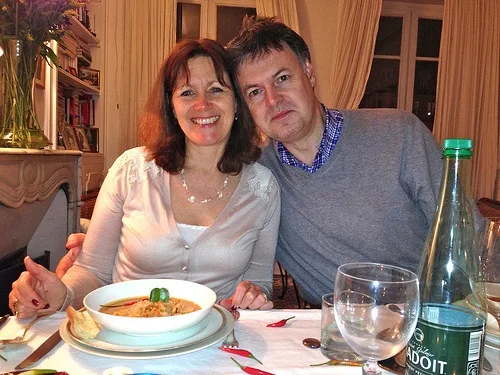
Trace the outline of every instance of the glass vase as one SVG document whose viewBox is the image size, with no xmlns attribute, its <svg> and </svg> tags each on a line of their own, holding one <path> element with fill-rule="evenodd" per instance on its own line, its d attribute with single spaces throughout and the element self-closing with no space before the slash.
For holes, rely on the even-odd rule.
<svg viewBox="0 0 500 375">
<path fill-rule="evenodd" d="M 4 54 L 0 57 L 1 85 L 2 97 L 0 111 L 0 147 L 40 149 L 52 144 L 40 128 L 35 112 L 34 101 L 34 80 L 37 60 L 39 56 L 40 47 L 33 42 L 10 39 L 0 41 Z"/>
</svg>

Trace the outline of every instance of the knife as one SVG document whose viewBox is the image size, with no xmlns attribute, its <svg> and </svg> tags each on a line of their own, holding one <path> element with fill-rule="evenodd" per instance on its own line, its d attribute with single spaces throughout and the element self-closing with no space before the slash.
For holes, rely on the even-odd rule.
<svg viewBox="0 0 500 375">
<path fill-rule="evenodd" d="M 23 369 L 33 364 L 39 360 L 48 353 L 61 341 L 61 337 L 58 329 L 54 334 L 53 334 L 43 343 L 31 354 L 14 368 L 17 370 Z"/>
</svg>

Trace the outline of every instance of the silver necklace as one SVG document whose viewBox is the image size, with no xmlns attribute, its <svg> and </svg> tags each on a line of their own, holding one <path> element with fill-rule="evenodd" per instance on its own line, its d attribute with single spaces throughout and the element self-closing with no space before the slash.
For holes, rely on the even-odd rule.
<svg viewBox="0 0 500 375">
<path fill-rule="evenodd" d="M 204 204 L 211 202 L 213 199 L 217 198 L 219 199 L 223 198 L 223 192 L 227 185 L 229 177 L 229 174 L 226 174 L 226 176 L 224 180 L 222 188 L 215 193 L 217 194 L 213 197 L 207 198 L 200 201 L 197 203 Z M 182 183 L 182 184 L 188 195 L 188 202 L 191 204 L 195 203 L 196 198 L 195 197 L 195 196 L 191 194 L 184 178 L 184 175 L 185 171 L 183 167 L 180 172 L 180 176 Z"/>
</svg>

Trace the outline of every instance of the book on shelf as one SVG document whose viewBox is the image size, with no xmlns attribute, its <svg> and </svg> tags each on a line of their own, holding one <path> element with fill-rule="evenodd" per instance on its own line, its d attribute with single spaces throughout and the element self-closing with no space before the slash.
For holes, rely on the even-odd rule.
<svg viewBox="0 0 500 375">
<path fill-rule="evenodd" d="M 83 7 L 78 8 L 78 12 L 77 17 L 84 27 L 87 28 L 95 37 L 95 33 L 92 32 L 91 17 L 89 10 L 85 6 L 81 6 Z"/>
<path fill-rule="evenodd" d="M 90 95 L 80 94 L 82 93 L 66 90 L 63 93 L 61 102 L 64 104 L 61 109 L 63 115 L 57 118 L 63 120 L 67 123 L 73 126 L 92 127 L 96 125 L 95 120 L 95 99 Z"/>
<path fill-rule="evenodd" d="M 92 96 L 85 95 L 79 97 L 80 103 L 79 102 L 80 107 L 81 125 L 87 127 L 95 126 L 94 118 L 95 119 L 94 113 L 95 109 L 95 102 Z"/>
<path fill-rule="evenodd" d="M 83 56 L 82 55 L 78 55 L 77 57 L 78 61 L 78 67 L 87 67 L 87 68 L 91 66 L 91 61 L 90 61 Z"/>
<path fill-rule="evenodd" d="M 82 45 L 80 45 L 77 49 L 77 55 L 79 66 L 90 67 L 90 66 L 92 62 L 92 56 L 91 52 Z"/>
<path fill-rule="evenodd" d="M 68 33 L 64 35 L 63 36 L 59 43 L 68 51 L 73 55 L 77 56 L 77 50 L 79 46 L 79 43 L 76 38 L 72 33 Z"/>
<path fill-rule="evenodd" d="M 84 130 L 88 140 L 90 146 L 91 152 L 98 153 L 99 151 L 99 128 L 93 127 L 86 127 L 88 128 L 84 128 Z"/>
</svg>

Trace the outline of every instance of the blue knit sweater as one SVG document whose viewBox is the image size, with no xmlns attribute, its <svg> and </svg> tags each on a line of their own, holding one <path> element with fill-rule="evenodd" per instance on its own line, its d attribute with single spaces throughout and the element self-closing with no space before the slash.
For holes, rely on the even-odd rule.
<svg viewBox="0 0 500 375">
<path fill-rule="evenodd" d="M 401 110 L 369 109 L 365 110 L 343 110 L 344 122 L 341 136 L 327 163 L 317 172 L 310 174 L 298 168 L 280 164 L 275 150 L 272 144 L 265 149 L 260 162 L 272 170 L 280 185 L 282 197 L 282 209 L 277 252 L 277 259 L 298 283 L 306 299 L 312 303 L 321 303 L 321 295 L 332 292 L 338 265 L 350 262 L 369 261 L 393 264 L 415 271 L 418 265 L 428 230 L 432 223 L 437 202 L 442 167 L 441 148 L 426 127 L 412 114 Z"/>
</svg>

